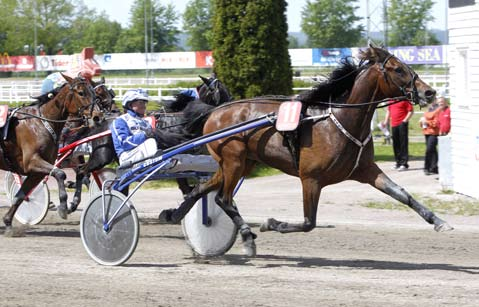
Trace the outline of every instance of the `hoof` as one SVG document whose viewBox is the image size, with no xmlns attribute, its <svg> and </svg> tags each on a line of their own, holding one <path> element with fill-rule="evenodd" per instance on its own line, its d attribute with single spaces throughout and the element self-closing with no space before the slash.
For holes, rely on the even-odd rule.
<svg viewBox="0 0 479 307">
<path fill-rule="evenodd" d="M 76 202 L 71 202 L 70 205 L 71 205 L 70 208 L 69 213 L 71 213 L 75 212 L 78 207 L 79 202 L 75 203 Z"/>
<path fill-rule="evenodd" d="M 441 232 L 452 231 L 454 228 L 451 226 L 446 222 L 443 222 L 434 226 L 434 230 L 437 232 Z"/>
<path fill-rule="evenodd" d="M 23 228 L 14 228 L 11 226 L 7 226 L 5 230 L 4 235 L 6 237 L 23 237 L 25 236 L 25 232 Z"/>
<path fill-rule="evenodd" d="M 273 218 L 268 218 L 267 221 L 260 226 L 260 232 L 264 232 L 274 230 L 275 228 L 275 224 L 276 226 L 279 222 Z"/>
<path fill-rule="evenodd" d="M 66 220 L 68 216 L 68 209 L 64 206 L 60 205 L 57 209 L 58 214 L 60 217 L 61 218 Z"/>
<path fill-rule="evenodd" d="M 174 211 L 174 209 L 166 209 L 162 211 L 159 216 L 159 222 L 162 224 L 175 224 L 172 220 L 172 215 Z"/>
<path fill-rule="evenodd" d="M 256 255 L 256 245 L 253 239 L 249 239 L 243 243 L 243 251 L 246 256 L 251 257 L 255 257 Z"/>
</svg>

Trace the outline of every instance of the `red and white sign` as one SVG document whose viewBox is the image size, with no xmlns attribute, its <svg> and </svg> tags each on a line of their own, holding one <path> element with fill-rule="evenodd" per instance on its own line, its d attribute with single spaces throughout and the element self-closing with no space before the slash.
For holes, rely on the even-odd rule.
<svg viewBox="0 0 479 307">
<path fill-rule="evenodd" d="M 279 131 L 290 131 L 295 130 L 298 126 L 301 113 L 302 104 L 298 101 L 290 101 L 282 103 L 280 107 L 278 112 L 278 116 L 276 122 L 276 129 Z"/>
</svg>

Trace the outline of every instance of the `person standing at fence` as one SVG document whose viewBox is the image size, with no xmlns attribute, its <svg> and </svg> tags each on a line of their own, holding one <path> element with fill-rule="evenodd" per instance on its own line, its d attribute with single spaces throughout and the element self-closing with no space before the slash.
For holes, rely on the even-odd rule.
<svg viewBox="0 0 479 307">
<path fill-rule="evenodd" d="M 440 97 L 438 100 L 438 105 L 440 110 L 438 118 L 439 122 L 439 136 L 443 136 L 447 135 L 450 131 L 451 127 L 451 118 L 450 109 L 448 105 L 447 101 L 444 97 Z"/>
<path fill-rule="evenodd" d="M 395 162 L 396 162 L 393 168 L 399 171 L 404 171 L 409 168 L 408 161 L 409 157 L 408 146 L 408 123 L 414 112 L 412 105 L 408 100 L 402 100 L 404 101 L 394 102 L 388 106 L 383 123 L 385 127 L 391 122 L 393 147 Z"/>
</svg>

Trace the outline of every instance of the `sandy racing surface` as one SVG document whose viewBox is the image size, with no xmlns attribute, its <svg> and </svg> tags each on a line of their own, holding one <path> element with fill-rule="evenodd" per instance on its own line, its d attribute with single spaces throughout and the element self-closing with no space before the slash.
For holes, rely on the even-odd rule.
<svg viewBox="0 0 479 307">
<path fill-rule="evenodd" d="M 440 215 L 457 229 L 448 233 L 437 233 L 412 211 L 369 209 L 357 204 L 369 201 L 388 201 L 388 197 L 367 186 L 349 182 L 326 188 L 321 197 L 318 217 L 320 226 L 312 232 L 292 234 L 259 233 L 259 223 L 268 217 L 300 222 L 302 214 L 300 187 L 296 178 L 281 176 L 248 180 L 235 198 L 241 212 L 257 234 L 258 255 L 254 258 L 244 258 L 239 240 L 225 256 L 212 259 L 195 258 L 185 243 L 180 226 L 159 225 L 152 218 L 163 208 L 174 206 L 181 198 L 175 189 L 140 190 L 133 200 L 142 220 L 140 240 L 134 255 L 121 267 L 107 267 L 98 265 L 85 252 L 79 235 L 79 219 L 81 212 L 73 214 L 65 223 L 52 210 L 40 225 L 25 227 L 25 237 L 7 238 L 3 236 L 4 226 L 0 225 L 0 286 L 2 290 L 2 306 L 285 306 L 477 306 L 479 301 L 479 218 L 450 215 Z M 437 178 L 424 176 L 419 168 L 421 162 L 416 162 L 416 169 L 404 173 L 390 172 L 388 164 L 381 166 L 394 180 L 418 197 L 436 197 L 452 201 L 462 196 L 438 194 L 440 189 Z M 6 200 L 2 194 L 0 214 L 4 215 Z"/>
</svg>

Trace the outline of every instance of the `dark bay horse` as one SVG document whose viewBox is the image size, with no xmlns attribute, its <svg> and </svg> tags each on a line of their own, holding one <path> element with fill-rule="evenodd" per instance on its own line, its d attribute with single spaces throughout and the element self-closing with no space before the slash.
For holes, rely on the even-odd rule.
<svg viewBox="0 0 479 307">
<path fill-rule="evenodd" d="M 415 211 L 437 231 L 452 230 L 450 226 L 417 201 L 407 192 L 387 177 L 374 161 L 374 149 L 371 137 L 370 123 L 377 105 L 387 98 L 408 99 L 412 102 L 424 105 L 433 101 L 436 92 L 419 78 L 411 68 L 383 49 L 370 46 L 361 52 L 359 65 L 347 61 L 339 68 L 332 73 L 329 79 L 321 83 L 314 89 L 298 96 L 305 110 L 303 117 L 297 130 L 298 163 L 285 145 L 283 134 L 277 131 L 274 126 L 261 127 L 242 132 L 207 144 L 208 150 L 220 165 L 220 169 L 208 182 L 197 185 L 178 209 L 164 210 L 160 216 L 172 223 L 180 221 L 201 196 L 214 190 L 218 190 L 216 201 L 237 226 L 242 237 L 246 254 L 253 257 L 256 253 L 255 236 L 232 203 L 232 196 L 236 185 L 240 178 L 249 174 L 256 163 L 260 162 L 299 178 L 302 182 L 304 221 L 298 224 L 283 222 L 270 218 L 261 226 L 260 231 L 277 231 L 282 233 L 311 231 L 316 225 L 317 206 L 322 188 L 346 180 L 353 180 L 369 184 L 382 192 L 407 205 Z M 277 113 L 283 98 L 276 99 L 267 97 L 234 102 L 212 110 L 204 124 L 203 133 L 207 134 L 273 112 Z"/>
<path fill-rule="evenodd" d="M 99 82 L 91 80 L 91 84 L 95 93 L 94 103 L 93 107 L 98 108 L 101 113 L 101 118 L 96 118 L 93 120 L 93 124 L 84 125 L 80 125 L 74 122 L 68 122 L 69 126 L 68 131 L 64 131 L 64 140 L 63 144 L 67 145 L 93 134 L 97 131 L 102 132 L 108 129 L 109 121 L 112 117 L 112 114 L 116 115 L 119 111 L 114 102 L 115 92 L 106 86 L 103 76 Z M 75 212 L 81 200 L 82 185 L 89 172 L 85 170 L 86 161 L 83 154 L 78 154 L 74 152 L 71 158 L 67 158 L 61 166 L 62 168 L 69 167 L 73 168 L 76 174 L 74 186 L 75 190 L 70 206 L 69 212 Z"/>
<path fill-rule="evenodd" d="M 64 181 L 67 175 L 60 169 L 54 168 L 53 164 L 56 159 L 58 151 L 58 139 L 69 115 L 78 119 L 92 106 L 95 95 L 89 82 L 80 76 L 73 79 L 64 75 L 66 83 L 56 91 L 40 96 L 37 103 L 15 110 L 9 120 L 8 130 L 4 132 L 4 136 L 1 141 L 1 151 L 0 168 L 9 171 L 26 176 L 26 178 L 12 201 L 12 205 L 3 219 L 6 226 L 6 235 L 13 235 L 12 220 L 17 209 L 32 189 L 40 183 L 48 174 L 57 179 L 60 197 L 60 204 L 57 211 L 61 217 L 65 218 L 67 214 L 67 195 L 65 191 Z"/>
<path fill-rule="evenodd" d="M 162 148 L 166 148 L 177 145 L 182 142 L 192 138 L 184 129 L 186 122 L 182 112 L 188 110 L 198 112 L 197 106 L 202 107 L 201 103 L 190 96 L 180 93 L 175 96 L 175 100 L 166 102 L 164 111 L 153 113 L 157 120 L 156 127 Z M 107 165 L 114 162 L 118 162 L 118 158 L 116 154 L 111 136 L 101 138 L 91 141 L 92 152 L 88 161 L 78 169 L 76 180 L 76 190 L 71 209 L 71 213 L 75 210 L 80 202 L 81 198 L 81 184 L 84 177 L 95 171 L 102 169 Z M 199 76 L 202 82 L 196 89 L 200 100 L 207 105 L 215 106 L 233 100 L 226 86 L 219 80 L 215 78 L 207 78 Z M 121 113 L 112 111 L 104 113 L 104 120 L 88 132 L 89 136 L 108 130 L 112 122 Z M 183 194 L 188 194 L 191 190 L 186 178 L 178 178 L 177 182 Z"/>
</svg>

